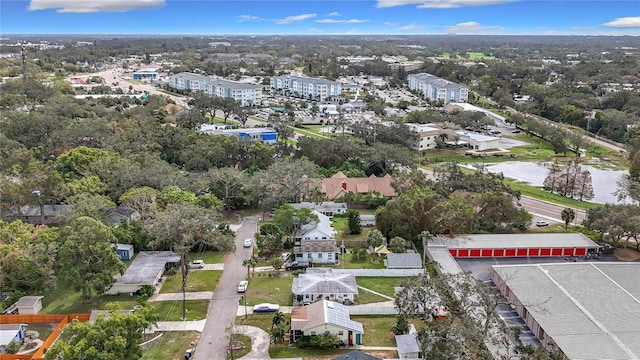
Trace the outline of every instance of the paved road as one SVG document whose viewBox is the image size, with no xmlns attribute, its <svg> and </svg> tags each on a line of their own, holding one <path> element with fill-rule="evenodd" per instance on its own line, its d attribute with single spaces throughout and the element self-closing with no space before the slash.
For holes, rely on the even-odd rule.
<svg viewBox="0 0 640 360">
<path fill-rule="evenodd" d="M 207 319 L 194 356 L 194 360 L 206 360 L 224 358 L 227 350 L 227 342 L 225 329 L 234 323 L 241 294 L 237 294 L 237 286 L 238 282 L 245 279 L 246 271 L 241 262 L 251 257 L 251 248 L 243 248 L 243 240 L 249 237 L 253 238 L 258 226 L 258 215 L 244 219 L 241 226 L 236 231 L 236 251 L 226 258 L 223 275 L 214 294 L 208 310 Z"/>
<path fill-rule="evenodd" d="M 153 86 L 134 83 L 127 79 L 120 77 L 118 70 L 113 70 L 109 69 L 101 72 L 95 75 L 101 76 L 105 81 L 107 85 L 111 85 L 113 83 L 118 83 L 118 87 L 122 88 L 125 92 L 129 91 L 129 87 L 131 86 L 133 90 L 143 92 L 145 91 L 151 94 L 159 95 L 168 97 L 174 101 L 178 104 L 186 107 L 187 98 L 171 95 L 157 90 L 157 88 Z"/>
<path fill-rule="evenodd" d="M 534 216 L 534 222 L 536 221 L 535 217 L 539 217 L 548 220 L 564 223 L 564 222 L 561 218 L 561 213 L 566 206 L 558 205 L 527 197 L 522 197 L 519 202 L 524 208 Z M 586 216 L 585 211 L 574 209 L 577 218 L 572 222 L 575 224 L 580 225 Z"/>
</svg>

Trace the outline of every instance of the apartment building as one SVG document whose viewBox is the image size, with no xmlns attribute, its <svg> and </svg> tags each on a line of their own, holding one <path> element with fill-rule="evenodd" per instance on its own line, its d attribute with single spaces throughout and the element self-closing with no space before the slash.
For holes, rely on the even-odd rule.
<svg viewBox="0 0 640 360">
<path fill-rule="evenodd" d="M 464 103 L 468 101 L 468 93 L 469 91 L 467 87 L 460 85 L 427 73 L 421 73 L 417 74 L 412 74 L 408 75 L 409 88 L 422 94 L 426 98 L 433 101 L 442 100 L 443 104 L 447 104 L 451 102 Z"/>
<path fill-rule="evenodd" d="M 280 91 L 286 91 L 291 95 L 303 98 L 319 100 L 324 100 L 328 98 L 340 95 L 342 89 L 340 83 L 324 79 L 305 77 L 293 75 L 281 75 L 283 76 L 271 77 L 270 82 L 271 88 Z"/>
<path fill-rule="evenodd" d="M 197 74 L 187 73 L 186 72 L 173 75 L 169 77 L 169 86 L 178 90 L 197 91 L 202 91 L 213 96 L 225 98 L 232 98 L 239 102 L 243 106 L 259 105 L 262 101 L 262 86 L 215 78 Z"/>
</svg>

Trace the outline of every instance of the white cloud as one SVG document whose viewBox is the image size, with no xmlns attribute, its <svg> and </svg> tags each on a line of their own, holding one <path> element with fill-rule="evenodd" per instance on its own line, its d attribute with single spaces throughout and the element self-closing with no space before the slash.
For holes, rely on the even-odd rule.
<svg viewBox="0 0 640 360">
<path fill-rule="evenodd" d="M 31 0 L 29 6 L 29 10 L 34 10 L 57 9 L 56 12 L 67 13 L 82 13 L 105 12 L 123 12 L 135 10 L 145 10 L 152 9 L 164 6 L 166 0 Z"/>
<path fill-rule="evenodd" d="M 614 28 L 640 28 L 640 17 L 620 17 L 622 18 L 617 18 L 614 20 L 606 23 L 601 26 L 607 27 Z"/>
<path fill-rule="evenodd" d="M 349 24 L 358 23 L 364 23 L 369 21 L 370 20 L 360 19 L 350 19 L 346 20 L 332 19 L 320 19 L 315 21 L 318 23 L 336 24 L 339 23 L 351 23 Z"/>
<path fill-rule="evenodd" d="M 401 31 L 407 31 L 420 30 L 425 28 L 422 26 L 417 25 L 413 24 L 409 24 L 411 25 L 407 25 L 396 28 Z"/>
<path fill-rule="evenodd" d="M 460 23 L 455 25 L 447 27 L 444 32 L 448 34 L 493 34 L 501 32 L 505 28 L 498 26 L 485 26 L 473 21 L 468 22 Z"/>
<path fill-rule="evenodd" d="M 328 16 L 338 16 L 342 15 L 338 12 L 332 12 L 327 15 Z"/>
<path fill-rule="evenodd" d="M 316 14 L 301 14 L 299 15 L 295 15 L 286 17 L 282 19 L 279 19 L 275 20 L 276 25 L 277 24 L 288 24 L 292 22 L 297 22 L 316 17 L 318 15 Z"/>
<path fill-rule="evenodd" d="M 383 22 L 383 25 L 385 25 L 389 26 L 394 27 L 398 25 L 397 23 L 389 22 Z"/>
<path fill-rule="evenodd" d="M 417 8 L 454 8 L 472 6 L 484 6 L 505 3 L 511 2 L 516 0 L 377 0 L 377 8 L 385 8 L 409 5 L 417 5 Z"/>
<path fill-rule="evenodd" d="M 236 17 L 237 18 L 237 22 L 241 22 L 252 21 L 260 20 L 261 19 L 257 16 L 249 15 L 241 15 Z"/>
</svg>

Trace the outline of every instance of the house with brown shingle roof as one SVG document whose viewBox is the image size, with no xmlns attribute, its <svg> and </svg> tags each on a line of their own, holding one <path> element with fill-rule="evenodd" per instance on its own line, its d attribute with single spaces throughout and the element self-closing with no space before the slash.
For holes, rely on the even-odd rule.
<svg viewBox="0 0 640 360">
<path fill-rule="evenodd" d="M 349 178 L 341 172 L 338 172 L 331 177 L 326 179 L 322 179 L 321 186 L 321 191 L 327 198 L 332 199 L 338 198 L 344 196 L 347 192 L 352 192 L 356 194 L 365 194 L 369 192 L 377 192 L 384 197 L 395 197 L 396 193 L 391 184 L 392 177 L 388 174 L 382 177 L 376 177 L 373 173 L 370 177 L 356 178 Z"/>
</svg>

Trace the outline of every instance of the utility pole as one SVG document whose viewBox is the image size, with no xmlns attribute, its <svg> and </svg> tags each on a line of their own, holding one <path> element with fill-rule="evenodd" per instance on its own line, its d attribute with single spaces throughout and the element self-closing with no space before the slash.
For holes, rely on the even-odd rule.
<svg viewBox="0 0 640 360">
<path fill-rule="evenodd" d="M 21 50 L 21 54 L 23 69 L 23 80 L 26 81 L 27 79 L 27 69 L 26 62 L 27 56 L 25 47 L 23 43 L 22 42 L 20 46 Z"/>
<path fill-rule="evenodd" d="M 186 321 L 186 290 L 187 274 L 187 270 L 186 266 L 185 257 L 186 256 L 184 252 L 182 252 L 181 257 L 181 261 L 182 283 L 182 289 L 183 299 L 182 303 L 183 311 L 183 315 L 182 317 L 183 321 Z"/>
</svg>

